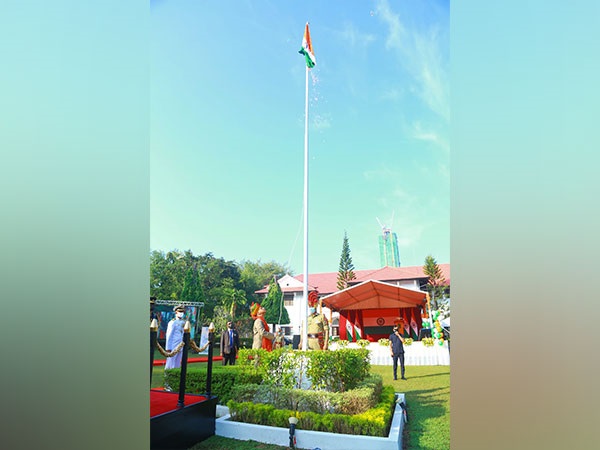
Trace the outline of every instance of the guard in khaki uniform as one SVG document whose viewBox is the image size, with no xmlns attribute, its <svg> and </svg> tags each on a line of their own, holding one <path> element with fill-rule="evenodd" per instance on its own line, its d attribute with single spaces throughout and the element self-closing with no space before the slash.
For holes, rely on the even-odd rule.
<svg viewBox="0 0 600 450">
<path fill-rule="evenodd" d="M 329 330 L 329 326 L 326 317 L 321 313 L 317 313 L 318 294 L 316 291 L 312 291 L 308 296 L 309 314 L 307 320 L 307 349 L 312 350 L 328 350 Z"/>
</svg>

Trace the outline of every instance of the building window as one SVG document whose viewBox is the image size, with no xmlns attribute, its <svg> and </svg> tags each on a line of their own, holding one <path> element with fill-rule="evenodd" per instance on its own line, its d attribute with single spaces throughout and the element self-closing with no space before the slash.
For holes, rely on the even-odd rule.
<svg viewBox="0 0 600 450">
<path fill-rule="evenodd" d="M 284 294 L 284 306 L 293 306 L 294 304 L 294 298 L 293 293 L 291 294 Z"/>
</svg>

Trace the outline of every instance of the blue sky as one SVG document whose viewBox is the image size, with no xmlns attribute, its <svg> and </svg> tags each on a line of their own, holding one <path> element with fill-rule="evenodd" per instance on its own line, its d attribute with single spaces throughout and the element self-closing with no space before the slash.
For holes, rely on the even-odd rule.
<svg viewBox="0 0 600 450">
<path fill-rule="evenodd" d="M 429 253 L 440 263 L 450 262 L 450 219 L 449 1 L 315 1 L 289 2 L 252 0 L 243 2 L 195 1 L 153 1 L 151 15 L 151 219 L 151 250 L 191 250 L 196 254 L 211 253 L 229 260 L 275 261 L 290 266 L 296 274 L 302 273 L 303 245 L 303 213 L 305 60 L 299 53 L 304 27 L 308 20 L 317 64 L 309 73 L 309 272 L 330 272 L 338 269 L 344 233 L 347 232 L 355 269 L 379 268 L 378 236 L 381 232 L 377 217 L 398 235 L 402 266 L 421 265 Z"/>
</svg>

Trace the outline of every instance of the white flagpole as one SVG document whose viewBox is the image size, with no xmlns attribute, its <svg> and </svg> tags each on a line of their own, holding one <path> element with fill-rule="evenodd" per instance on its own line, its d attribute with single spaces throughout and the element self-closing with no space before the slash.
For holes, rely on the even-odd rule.
<svg viewBox="0 0 600 450">
<path fill-rule="evenodd" d="M 302 343 L 301 350 L 305 351 L 307 348 L 307 327 L 308 305 L 308 160 L 308 97 L 309 75 L 309 69 L 307 65 L 306 70 L 305 93 L 305 125 L 304 148 L 304 210 L 303 214 L 304 222 L 304 250 L 303 271 L 304 275 L 303 280 L 303 295 L 301 307 L 301 333 Z"/>
</svg>

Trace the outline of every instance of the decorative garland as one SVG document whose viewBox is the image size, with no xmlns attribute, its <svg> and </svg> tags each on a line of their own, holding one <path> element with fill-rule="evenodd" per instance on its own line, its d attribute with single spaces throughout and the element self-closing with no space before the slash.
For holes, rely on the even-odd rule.
<svg viewBox="0 0 600 450">
<path fill-rule="evenodd" d="M 208 346 L 210 342 L 208 342 L 201 348 L 199 348 L 193 340 L 190 340 L 190 346 L 195 352 L 200 353 L 204 351 Z"/>
<path fill-rule="evenodd" d="M 181 352 L 185 344 L 183 340 L 176 348 L 169 352 L 162 347 L 158 341 L 156 341 L 157 348 L 162 355 L 166 357 L 172 357 L 176 355 Z M 200 353 L 204 351 L 208 347 L 209 343 L 208 341 L 202 348 L 199 348 L 193 340 L 190 340 L 190 346 L 193 351 Z"/>
<path fill-rule="evenodd" d="M 170 352 L 165 350 L 164 349 L 157 340 L 156 344 L 159 351 L 162 355 L 166 357 L 170 357 L 174 356 L 180 352 L 183 348 L 185 344 L 183 341 L 174 349 Z"/>
</svg>

